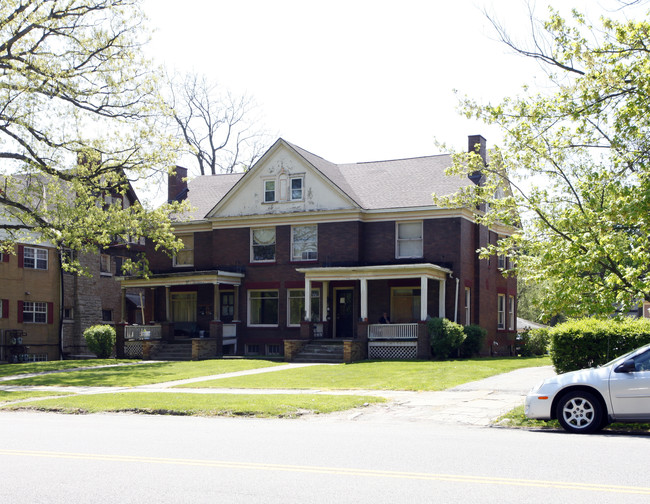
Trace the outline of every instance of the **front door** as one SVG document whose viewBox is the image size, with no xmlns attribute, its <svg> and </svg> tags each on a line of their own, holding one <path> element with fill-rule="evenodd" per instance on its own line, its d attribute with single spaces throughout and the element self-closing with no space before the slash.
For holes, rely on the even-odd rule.
<svg viewBox="0 0 650 504">
<path fill-rule="evenodd" d="M 230 292 L 226 291 L 220 293 L 220 320 L 224 323 L 232 323 L 234 316 L 234 292 Z"/>
<path fill-rule="evenodd" d="M 335 304 L 335 332 L 334 336 L 337 338 L 343 338 L 352 339 L 354 335 L 353 327 L 354 319 L 353 315 L 354 301 L 354 289 L 349 288 L 334 289 Z"/>
</svg>

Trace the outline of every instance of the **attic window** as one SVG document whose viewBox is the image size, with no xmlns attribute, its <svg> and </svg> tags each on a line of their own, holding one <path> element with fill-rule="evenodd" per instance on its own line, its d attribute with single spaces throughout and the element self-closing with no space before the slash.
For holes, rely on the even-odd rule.
<svg viewBox="0 0 650 504">
<path fill-rule="evenodd" d="M 290 178 L 291 189 L 290 198 L 292 201 L 301 200 L 303 199 L 303 177 Z"/>
<path fill-rule="evenodd" d="M 276 201 L 276 185 L 275 180 L 268 180 L 264 182 L 264 202 L 268 203 Z"/>
</svg>

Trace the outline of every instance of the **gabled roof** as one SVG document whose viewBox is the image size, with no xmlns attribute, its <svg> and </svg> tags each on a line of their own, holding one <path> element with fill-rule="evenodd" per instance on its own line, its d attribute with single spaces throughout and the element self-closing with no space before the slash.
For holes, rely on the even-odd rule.
<svg viewBox="0 0 650 504">
<path fill-rule="evenodd" d="M 408 208 L 434 206 L 432 195 L 449 195 L 473 183 L 467 178 L 447 176 L 444 172 L 451 164 L 451 157 L 447 154 L 395 160 L 342 164 L 335 164 L 300 147 L 280 139 L 268 150 L 271 151 L 281 145 L 287 146 L 300 156 L 362 209 L 369 210 Z M 197 208 L 190 215 L 192 220 L 204 218 L 217 203 L 247 174 L 245 172 L 236 174 L 201 176 L 190 181 L 188 197 L 192 206 Z M 264 162 L 264 155 L 258 163 Z"/>
</svg>

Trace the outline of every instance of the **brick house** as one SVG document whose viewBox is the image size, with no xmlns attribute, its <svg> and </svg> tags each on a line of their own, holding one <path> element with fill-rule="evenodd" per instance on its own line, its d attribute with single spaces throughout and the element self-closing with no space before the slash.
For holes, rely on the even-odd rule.
<svg viewBox="0 0 650 504">
<path fill-rule="evenodd" d="M 433 204 L 432 193 L 445 195 L 478 181 L 444 175 L 451 161 L 449 155 L 338 165 L 328 161 L 280 138 L 248 172 L 198 177 L 185 184 L 187 170 L 179 168 L 169 184 L 169 200 L 188 199 L 193 208 L 188 221 L 175 223 L 175 230 L 186 246 L 174 259 L 149 250 L 150 269 L 155 273 L 148 279 L 121 278 L 122 289 L 143 288 L 145 292 L 145 318 L 160 329 L 163 340 L 208 337 L 208 354 L 285 356 L 288 361 L 310 339 L 341 341 L 347 343 L 347 360 L 370 357 L 430 357 L 430 351 L 424 323 L 428 317 L 445 317 L 463 324 L 478 324 L 488 330 L 488 340 L 481 353 L 510 353 L 516 332 L 516 279 L 502 276 L 499 259 L 479 260 L 476 249 L 509 233 L 511 229 L 487 229 L 476 224 L 469 210 L 440 208 Z M 485 138 L 471 136 L 469 146 L 481 143 L 481 153 L 485 155 Z M 377 324 L 384 311 L 390 314 L 390 326 Z"/>
</svg>

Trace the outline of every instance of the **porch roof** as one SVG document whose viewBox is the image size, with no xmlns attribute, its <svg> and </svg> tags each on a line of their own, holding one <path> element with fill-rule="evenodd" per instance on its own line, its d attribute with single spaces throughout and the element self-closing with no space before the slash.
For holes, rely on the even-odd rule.
<svg viewBox="0 0 650 504">
<path fill-rule="evenodd" d="M 149 276 L 149 278 L 121 277 L 117 278 L 120 283 L 122 288 L 137 288 L 156 287 L 163 286 L 167 287 L 183 285 L 214 284 L 240 285 L 245 274 L 216 270 L 204 271 L 178 272 L 164 274 L 154 274 Z"/>
<path fill-rule="evenodd" d="M 452 274 L 452 270 L 430 263 L 421 263 L 419 264 L 381 265 L 375 266 L 329 267 L 297 268 L 297 271 L 304 274 L 306 279 L 320 281 L 353 280 L 358 280 L 362 279 L 371 280 L 403 279 L 410 278 L 419 278 L 423 277 L 438 280 L 445 280 L 446 276 Z"/>
</svg>

